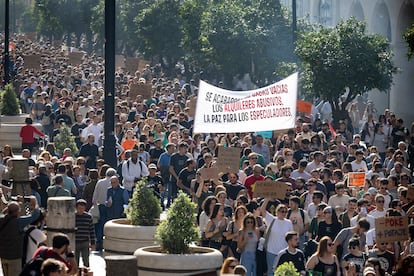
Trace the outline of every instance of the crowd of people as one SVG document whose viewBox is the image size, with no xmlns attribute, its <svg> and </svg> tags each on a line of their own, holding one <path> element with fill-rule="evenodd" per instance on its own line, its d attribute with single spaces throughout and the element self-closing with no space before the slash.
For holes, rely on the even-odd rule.
<svg viewBox="0 0 414 276">
<path fill-rule="evenodd" d="M 197 221 L 200 231 L 200 245 L 211 247 L 221 251 L 224 258 L 222 273 L 234 273 L 235 268 L 247 275 L 272 275 L 283 263 L 292 262 L 300 275 L 414 275 L 414 225 L 409 227 L 410 236 L 403 242 L 377 243 L 375 233 L 375 218 L 390 216 L 406 216 L 414 202 L 407 194 L 413 179 L 414 159 L 414 128 L 407 130 L 402 119 L 389 109 L 380 114 L 368 103 L 359 98 L 349 106 L 350 117 L 332 126 L 328 103 L 318 108 L 321 114 L 299 114 L 295 128 L 270 136 L 260 133 L 197 133 L 192 133 L 193 125 L 190 102 L 197 93 L 197 79 L 186 80 L 178 70 L 174 76 L 165 76 L 159 66 L 146 66 L 143 70 L 134 72 L 116 71 L 115 114 L 106 114 L 103 108 L 104 95 L 103 88 L 104 73 L 103 60 L 94 54 L 85 56 L 81 65 L 70 65 L 67 59 L 61 58 L 62 50 L 47 43 L 30 43 L 22 37 L 15 41 L 16 49 L 12 56 L 14 85 L 23 112 L 29 114 L 22 131 L 22 156 L 28 158 L 30 167 L 32 205 L 47 209 L 47 198 L 70 195 L 76 197 L 80 225 L 85 227 L 76 245 L 77 251 L 65 257 L 72 258 L 82 256 L 84 264 L 88 265 L 89 246 L 99 251 L 103 249 L 103 228 L 106 221 L 124 216 L 124 209 L 133 193 L 135 183 L 144 177 L 159 197 L 162 208 L 168 209 L 181 189 L 197 203 Z M 203 179 L 202 169 L 216 166 L 219 150 L 223 147 L 240 148 L 240 162 L 238 171 L 221 171 L 214 179 Z M 14 275 L 21 267 L 21 255 L 7 250 L 7 240 L 13 225 L 0 220 L 0 256 L 5 275 Z M 114 116 L 118 167 L 111 167 L 102 158 L 103 116 Z M 289 185 L 284 198 L 256 198 L 253 189 L 255 182 L 272 179 Z M 10 194 L 10 174 L 15 153 L 9 145 L 4 145 L 1 154 L 0 174 L 2 195 Z M 18 216 L 18 206 L 14 201 L 5 209 L 6 217 L 18 218 L 18 231 L 22 233 L 25 226 L 31 224 L 41 229 L 45 219 L 37 212 L 24 219 Z M 56 135 L 65 127 L 69 129 L 78 147 L 75 153 L 70 147 L 58 153 L 53 143 Z M 129 87 L 135 83 L 150 83 L 152 87 L 152 98 L 129 98 Z M 38 69 L 25 69 L 22 56 L 35 52 L 43 54 L 42 63 Z M 365 172 L 365 183 L 362 187 L 349 186 L 349 172 Z M 59 254 L 68 253 L 69 244 L 63 235 L 49 249 Z M 34 134 L 48 137 L 48 143 L 41 153 L 34 155 Z M 65 260 L 64 265 L 51 261 L 47 265 L 73 274 L 74 262 Z M 96 222 L 87 212 L 93 209 L 99 212 L 99 218 Z M 45 241 L 41 234 L 35 246 Z M 36 128 L 33 123 L 42 124 L 42 130 Z M 38 249 L 32 256 L 39 255 L 42 249 Z"/>
</svg>

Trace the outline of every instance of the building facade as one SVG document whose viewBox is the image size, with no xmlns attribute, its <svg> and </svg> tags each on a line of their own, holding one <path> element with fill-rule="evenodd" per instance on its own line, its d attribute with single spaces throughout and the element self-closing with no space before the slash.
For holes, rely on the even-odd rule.
<svg viewBox="0 0 414 276">
<path fill-rule="evenodd" d="M 335 26 L 340 20 L 349 18 L 353 16 L 360 20 L 365 20 L 367 23 L 367 30 L 370 32 L 379 33 L 386 37 L 390 42 L 392 50 L 394 54 L 393 60 L 395 65 L 401 70 L 394 75 L 394 82 L 389 93 L 375 91 L 371 91 L 368 96 L 369 100 L 373 101 L 378 111 L 382 112 L 385 108 L 389 108 L 399 116 L 403 118 L 406 126 L 409 126 L 414 120 L 414 109 L 411 100 L 414 95 L 414 59 L 408 61 L 407 54 L 407 45 L 401 36 L 414 21 L 414 0 L 320 0 L 296 0 L 297 7 L 296 8 L 298 18 L 304 18 L 314 23 L 318 23 L 328 26 Z M 292 0 L 281 0 L 281 3 L 291 9 L 292 5 Z"/>
</svg>

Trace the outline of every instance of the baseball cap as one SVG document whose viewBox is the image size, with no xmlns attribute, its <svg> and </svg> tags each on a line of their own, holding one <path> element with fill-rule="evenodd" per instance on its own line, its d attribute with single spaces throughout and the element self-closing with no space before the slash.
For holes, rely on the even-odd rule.
<svg viewBox="0 0 414 276">
<path fill-rule="evenodd" d="M 147 167 L 150 169 L 157 169 L 157 166 L 155 164 L 151 164 Z"/>
</svg>

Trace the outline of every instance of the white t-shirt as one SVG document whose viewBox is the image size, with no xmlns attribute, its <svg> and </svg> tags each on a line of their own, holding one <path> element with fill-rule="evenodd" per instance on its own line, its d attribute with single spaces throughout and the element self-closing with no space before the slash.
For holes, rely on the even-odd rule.
<svg viewBox="0 0 414 276">
<path fill-rule="evenodd" d="M 269 227 L 273 220 L 275 220 L 272 226 L 272 229 L 269 236 L 267 246 L 267 251 L 275 255 L 277 255 L 279 252 L 287 247 L 287 243 L 285 240 L 285 234 L 290 231 L 293 231 L 293 226 L 291 221 L 287 219 L 281 220 L 267 212 L 265 217 L 266 223 Z"/>
<path fill-rule="evenodd" d="M 368 215 L 364 218 L 366 218 L 370 224 L 370 230 L 375 228 L 375 218 L 369 214 L 366 214 Z M 351 226 L 352 227 L 356 226 L 358 217 L 358 215 L 357 215 L 353 217 L 350 222 Z"/>
</svg>

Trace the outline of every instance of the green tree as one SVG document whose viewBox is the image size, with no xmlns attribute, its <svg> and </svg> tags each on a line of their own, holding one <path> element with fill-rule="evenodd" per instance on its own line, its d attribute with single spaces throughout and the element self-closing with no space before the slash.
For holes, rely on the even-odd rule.
<svg viewBox="0 0 414 276">
<path fill-rule="evenodd" d="M 217 0 L 210 2 L 202 16 L 201 35 L 202 51 L 205 55 L 206 62 L 213 63 L 220 72 L 224 75 L 227 82 L 234 76 L 238 74 L 250 73 L 253 79 L 264 81 L 265 79 L 272 80 L 272 76 L 276 64 L 280 61 L 285 61 L 292 60 L 293 56 L 292 35 L 289 22 L 286 13 L 282 8 L 279 0 L 271 0 L 267 1 L 253 0 L 246 1 L 234 0 Z"/>
<path fill-rule="evenodd" d="M 70 148 L 73 154 L 76 155 L 78 151 L 78 149 L 76 145 L 74 137 L 71 133 L 69 127 L 68 127 L 64 124 L 59 128 L 59 132 L 54 139 L 54 143 L 56 150 L 56 151 L 59 155 L 63 154 L 65 148 Z"/>
<path fill-rule="evenodd" d="M 332 105 L 334 122 L 349 117 L 345 107 L 358 95 L 376 89 L 383 91 L 389 90 L 392 84 L 393 76 L 397 69 L 392 62 L 392 54 L 389 48 L 389 42 L 382 36 L 378 34 L 366 34 L 366 24 L 352 18 L 348 20 L 340 22 L 336 27 L 332 28 L 321 27 L 317 29 L 300 33 L 295 50 L 302 61 L 304 82 L 304 86 L 308 93 L 328 101 Z M 344 99 L 340 99 L 342 95 L 347 95 Z"/>
<path fill-rule="evenodd" d="M 2 91 L 1 96 L 1 101 L 0 108 L 1 106 L 0 113 L 3 115 L 7 115 L 11 116 L 18 115 L 20 111 L 18 100 L 15 93 L 14 88 L 12 84 L 7 84 L 4 91 Z"/>
<path fill-rule="evenodd" d="M 135 20 L 138 38 L 143 41 L 140 48 L 146 57 L 151 57 L 158 56 L 162 65 L 167 71 L 172 69 L 178 60 L 184 55 L 180 45 L 182 38 L 182 33 L 181 29 L 182 21 L 179 15 L 180 0 L 156 0 L 146 8 L 139 12 Z"/>
<path fill-rule="evenodd" d="M 407 55 L 410 60 L 414 54 L 414 22 L 411 27 L 407 28 L 406 32 L 403 35 L 404 40 L 407 42 L 408 50 Z"/>
</svg>

